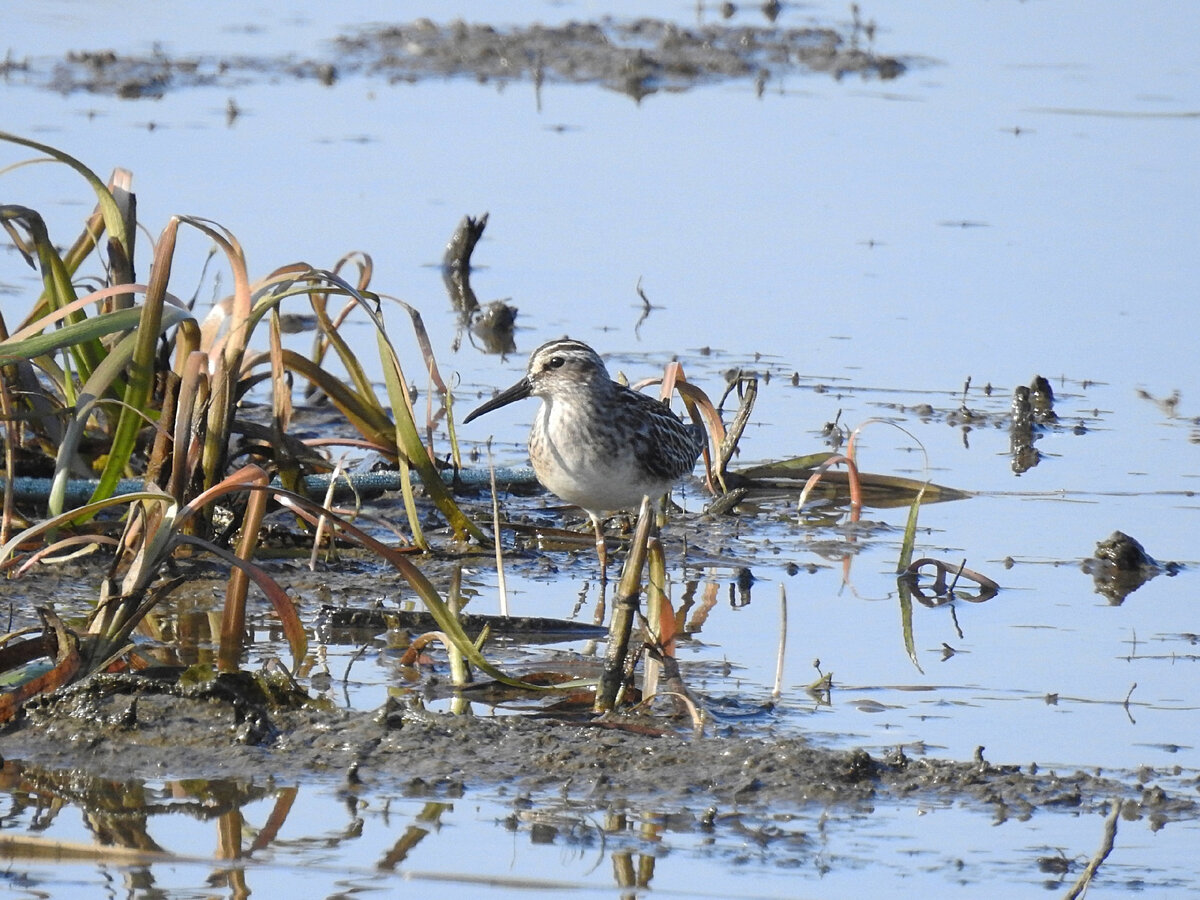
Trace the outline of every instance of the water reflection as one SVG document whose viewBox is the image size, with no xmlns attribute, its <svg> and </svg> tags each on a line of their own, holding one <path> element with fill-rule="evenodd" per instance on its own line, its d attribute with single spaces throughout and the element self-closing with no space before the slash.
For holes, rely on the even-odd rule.
<svg viewBox="0 0 1200 900">
<path fill-rule="evenodd" d="M 424 805 L 411 824 L 406 827 L 404 832 L 379 861 L 378 869 L 392 871 L 408 858 L 411 852 L 431 833 L 440 830 L 442 817 L 454 809 L 454 804 L 432 801 Z"/>
<path fill-rule="evenodd" d="M 909 592 L 914 599 L 928 607 L 942 606 L 956 600 L 963 600 L 974 603 L 986 602 L 996 596 L 1000 586 L 990 578 L 967 567 L 963 564 L 954 566 L 933 558 L 923 558 L 913 562 L 899 578 L 901 589 Z M 932 567 L 936 573 L 932 584 L 927 587 L 921 585 L 918 579 L 922 569 Z M 978 592 L 973 594 L 962 590 L 958 585 L 962 579 L 971 582 L 978 586 Z"/>
<path fill-rule="evenodd" d="M 112 889 L 116 878 L 130 894 L 180 898 L 222 889 L 231 897 L 282 896 L 298 884 L 301 896 L 326 895 L 349 884 L 379 887 L 393 877 L 463 885 L 478 884 L 480 865 L 493 889 L 522 891 L 610 884 L 622 892 L 653 887 L 659 860 L 678 850 L 717 866 L 731 860 L 772 864 L 808 851 L 812 842 L 791 816 L 770 818 L 711 807 L 690 810 L 620 799 L 597 804 L 568 797 L 518 795 L 496 802 L 482 796 L 458 803 L 440 787 L 416 778 L 391 789 L 369 788 L 354 776 L 339 788 L 278 786 L 269 780 L 204 778 L 152 781 L 110 779 L 7 761 L 0 776 L 0 789 L 8 799 L 3 821 L 9 882 L 57 895 L 60 889 Z M 523 839 L 509 848 L 509 872 L 499 874 L 495 862 L 497 840 L 504 832 Z M 680 874 L 671 870 L 664 888 L 678 887 Z M 558 872 L 542 848 L 557 848 Z M 67 861 L 95 869 L 65 868 Z M 696 886 L 694 874 L 683 882 Z"/>
<path fill-rule="evenodd" d="M 321 862 L 337 847 L 348 853 L 349 861 L 339 865 L 339 876 L 356 870 L 393 871 L 406 861 L 422 842 L 440 829 L 443 817 L 454 811 L 454 804 L 440 800 L 425 802 L 400 822 L 401 835 L 393 841 L 388 834 L 396 828 L 391 798 L 365 797 L 353 778 L 341 792 L 327 798 L 319 815 L 309 806 L 298 805 L 299 787 L 279 787 L 270 780 L 202 778 L 150 782 L 133 779 L 108 779 L 71 770 L 48 769 L 8 760 L 0 774 L 0 788 L 10 800 L 3 820 L 8 838 L 3 847 L 11 876 L 20 863 L 39 868 L 26 873 L 30 884 L 53 885 L 57 880 L 78 885 L 79 876 L 39 867 L 68 861 L 96 863 L 101 881 L 110 882 L 109 869 L 122 871 L 128 889 L 139 892 L 154 891 L 160 896 L 193 896 L 194 890 L 223 886 L 235 897 L 247 897 L 255 890 L 278 896 L 271 886 L 280 880 L 279 872 L 253 862 L 278 862 L 281 856 L 296 867 Z M 189 887 L 180 889 L 176 877 L 179 867 L 193 864 L 208 870 Z M 210 829 L 180 828 L 180 818 L 208 825 Z M 86 840 L 72 832 L 76 820 L 83 825 Z M 372 819 L 363 815 L 368 808 L 377 811 Z M 340 805 L 344 811 L 339 817 L 331 808 Z M 256 806 L 267 803 L 265 817 Z M 211 856 L 197 848 L 212 846 Z"/>
<path fill-rule="evenodd" d="M 151 831 L 166 830 L 166 819 L 176 817 L 215 824 L 216 848 L 209 883 L 232 883 L 232 872 L 215 861 L 245 859 L 274 841 L 296 796 L 297 788 L 276 788 L 273 784 L 249 779 L 189 779 L 150 783 L 135 779 L 110 779 L 74 770 L 47 769 L 7 759 L 0 774 L 0 790 L 7 794 L 10 805 L 3 819 L 10 838 L 4 849 L 10 860 L 23 859 L 32 862 L 75 860 L 126 867 L 130 886 L 146 891 L 155 885 L 151 864 L 185 858 L 197 860 L 193 849 L 170 848 L 170 840 L 156 838 Z M 266 799 L 274 801 L 269 815 L 248 840 L 244 834 L 243 807 Z M 68 809 L 77 811 L 89 841 L 61 836 L 72 826 L 63 824 Z M 16 829 L 25 829 L 25 836 L 15 836 Z"/>
<path fill-rule="evenodd" d="M 1038 375 L 1033 378 L 1029 386 L 1018 386 L 1014 391 L 1009 429 L 1012 470 L 1017 476 L 1038 465 L 1043 456 L 1034 445 L 1046 427 L 1057 424 L 1058 417 L 1053 408 L 1054 394 L 1051 385 L 1045 377 Z"/>
</svg>

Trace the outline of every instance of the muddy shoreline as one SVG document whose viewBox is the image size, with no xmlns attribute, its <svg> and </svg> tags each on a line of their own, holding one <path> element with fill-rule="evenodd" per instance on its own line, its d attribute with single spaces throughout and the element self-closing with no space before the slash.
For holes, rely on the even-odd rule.
<svg viewBox="0 0 1200 900">
<path fill-rule="evenodd" d="M 1026 819 L 1040 811 L 1102 812 L 1118 799 L 1124 821 L 1146 821 L 1151 830 L 1198 817 L 1195 773 L 1143 769 L 1136 772 L 1061 772 L 988 762 L 981 753 L 969 763 L 906 755 L 900 747 L 884 756 L 817 748 L 802 738 L 694 737 L 660 719 L 571 722 L 544 718 L 456 716 L 433 713 L 391 702 L 374 712 L 352 712 L 321 701 L 269 705 L 248 700 L 242 689 L 251 677 L 240 674 L 238 684 L 190 689 L 102 676 L 31 705 L 24 719 L 0 734 L 0 754 L 24 765 L 120 780 L 140 780 L 149 777 L 343 781 L 351 787 L 410 794 L 456 796 L 470 789 L 500 789 L 525 795 L 569 795 L 597 808 L 634 802 L 691 813 L 698 828 L 717 811 L 736 808 L 740 814 L 776 815 L 818 804 L 869 811 L 877 803 L 967 804 L 999 821 Z"/>
</svg>

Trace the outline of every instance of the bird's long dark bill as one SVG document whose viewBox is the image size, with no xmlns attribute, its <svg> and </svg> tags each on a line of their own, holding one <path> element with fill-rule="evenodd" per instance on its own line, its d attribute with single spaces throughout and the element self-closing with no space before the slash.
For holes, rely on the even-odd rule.
<svg viewBox="0 0 1200 900">
<path fill-rule="evenodd" d="M 469 413 L 463 420 L 463 424 L 467 424 L 476 418 L 486 413 L 516 401 L 529 397 L 531 393 L 531 385 L 528 379 L 523 377 L 520 381 Z"/>
</svg>

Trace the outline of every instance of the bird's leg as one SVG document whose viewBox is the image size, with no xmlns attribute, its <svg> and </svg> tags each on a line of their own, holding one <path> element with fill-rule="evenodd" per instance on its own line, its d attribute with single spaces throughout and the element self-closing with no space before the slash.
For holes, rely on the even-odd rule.
<svg viewBox="0 0 1200 900">
<path fill-rule="evenodd" d="M 606 618 L 606 607 L 607 603 L 606 596 L 606 590 L 607 586 L 605 581 L 601 580 L 598 586 L 598 596 L 593 618 L 594 624 L 603 626 Z"/>
<path fill-rule="evenodd" d="M 605 539 L 603 532 L 603 524 L 600 515 L 589 511 L 588 515 L 591 519 L 594 528 L 596 539 L 596 548 L 601 570 L 601 585 L 605 585 L 607 580 L 607 551 Z"/>
</svg>

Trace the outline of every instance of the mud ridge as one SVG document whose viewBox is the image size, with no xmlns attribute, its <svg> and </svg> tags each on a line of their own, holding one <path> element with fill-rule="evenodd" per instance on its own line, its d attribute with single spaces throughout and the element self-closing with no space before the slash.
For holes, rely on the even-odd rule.
<svg viewBox="0 0 1200 900">
<path fill-rule="evenodd" d="M 791 28 L 720 23 L 688 28 L 656 19 L 621 21 L 607 18 L 592 22 L 504 27 L 455 21 L 444 25 L 427 20 L 367 27 L 327 40 L 328 53 L 251 56 L 174 53 L 159 45 L 148 53 L 131 53 L 105 48 L 80 49 L 57 59 L 10 52 L 0 63 L 0 79 L 68 95 L 81 92 L 131 99 L 156 98 L 184 89 L 215 86 L 228 89 L 280 79 L 316 81 L 329 86 L 352 75 L 379 78 L 395 84 L 464 77 L 484 83 L 529 82 L 540 88 L 545 83 L 597 84 L 639 100 L 658 91 L 681 91 L 707 84 L 739 80 L 753 81 L 759 94 L 786 74 L 811 73 L 888 80 L 901 76 L 909 65 L 902 58 L 877 53 L 873 46 L 874 28 L 857 23 L 845 32 L 826 27 Z"/>
<path fill-rule="evenodd" d="M 1097 812 L 1118 801 L 1125 820 L 1147 820 L 1152 829 L 1197 816 L 1196 777 L 1175 771 L 1055 773 L 1035 766 L 995 765 L 979 755 L 970 763 L 906 755 L 900 747 L 886 754 L 822 749 L 801 738 L 698 737 L 668 729 L 661 719 L 574 722 L 513 716 L 489 717 L 443 715 L 390 703 L 374 713 L 336 709 L 326 702 L 261 703 L 227 687 L 186 690 L 102 679 L 85 690 L 72 688 L 32 706 L 24 720 L 0 736 L 0 753 L 33 765 L 123 780 L 170 772 L 171 777 L 344 778 L 382 790 L 395 788 L 453 795 L 475 788 L 582 796 L 597 807 L 636 800 L 699 812 L 713 806 L 769 814 L 799 810 L 814 804 L 868 810 L 879 802 L 970 803 L 999 821 L 1028 818 L 1039 811 Z"/>
</svg>

